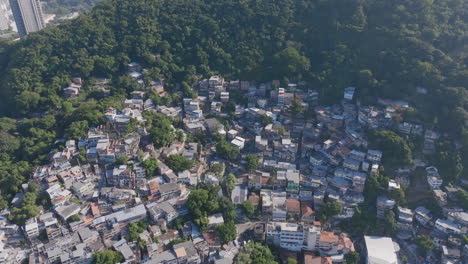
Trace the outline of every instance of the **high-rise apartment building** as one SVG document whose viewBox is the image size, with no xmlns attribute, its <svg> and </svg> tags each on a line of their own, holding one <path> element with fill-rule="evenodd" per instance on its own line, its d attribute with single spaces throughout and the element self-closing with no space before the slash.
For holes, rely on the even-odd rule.
<svg viewBox="0 0 468 264">
<path fill-rule="evenodd" d="M 32 32 L 38 31 L 44 28 L 45 26 L 41 5 L 39 0 L 10 0 L 11 9 L 17 26 L 18 32 L 21 37 L 26 35 Z"/>
</svg>

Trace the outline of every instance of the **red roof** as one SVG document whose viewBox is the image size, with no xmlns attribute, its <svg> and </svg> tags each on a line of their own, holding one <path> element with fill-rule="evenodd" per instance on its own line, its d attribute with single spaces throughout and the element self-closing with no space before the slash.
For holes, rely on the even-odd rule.
<svg viewBox="0 0 468 264">
<path fill-rule="evenodd" d="M 287 199 L 286 202 L 286 208 L 288 212 L 300 212 L 300 201 L 297 199 Z"/>
<path fill-rule="evenodd" d="M 314 215 L 315 213 L 312 208 L 312 202 L 304 201 L 302 201 L 301 204 L 301 211 L 302 217 L 309 217 Z"/>
</svg>

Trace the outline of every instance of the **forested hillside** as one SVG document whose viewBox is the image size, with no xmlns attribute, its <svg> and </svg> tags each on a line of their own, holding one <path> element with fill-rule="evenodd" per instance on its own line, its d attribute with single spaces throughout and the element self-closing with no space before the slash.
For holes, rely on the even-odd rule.
<svg viewBox="0 0 468 264">
<path fill-rule="evenodd" d="M 89 125 L 98 124 L 102 117 L 102 112 L 113 98 L 119 98 L 132 89 L 123 75 L 129 62 L 138 61 L 148 68 L 155 68 L 154 75 L 164 74 L 171 84 L 182 81 L 188 74 L 198 73 L 204 75 L 219 73 L 228 78 L 263 81 L 275 79 L 306 80 L 309 87 L 319 90 L 323 104 L 334 102 L 341 94 L 343 87 L 357 86 L 360 99 L 366 102 L 382 97 L 408 100 L 417 110 L 416 115 L 425 121 L 425 125 L 447 132 L 465 145 L 460 151 L 462 157 L 468 146 L 468 68 L 468 0 L 395 0 L 391 1 L 371 0 L 249 0 L 239 1 L 217 0 L 103 0 L 90 13 L 56 27 L 52 27 L 1 48 L 0 105 L 2 114 L 14 118 L 20 118 L 22 122 L 16 123 L 9 119 L 1 119 L 0 126 L 1 173 L 24 175 L 25 166 L 15 164 L 19 161 L 38 162 L 45 157 L 55 139 L 77 122 L 87 121 Z M 107 76 L 113 79 L 112 97 L 104 99 L 94 98 L 91 93 L 85 101 L 64 101 L 61 94 L 73 75 L 79 75 L 86 81 L 95 76 Z M 418 86 L 428 88 L 427 96 L 415 93 Z M 15 190 L 2 189 L 5 194 Z"/>
<path fill-rule="evenodd" d="M 44 11 L 47 13 L 57 14 L 60 15 L 64 15 L 71 12 L 78 12 L 82 13 L 83 12 L 88 11 L 100 0 L 44 0 L 45 6 Z"/>
</svg>

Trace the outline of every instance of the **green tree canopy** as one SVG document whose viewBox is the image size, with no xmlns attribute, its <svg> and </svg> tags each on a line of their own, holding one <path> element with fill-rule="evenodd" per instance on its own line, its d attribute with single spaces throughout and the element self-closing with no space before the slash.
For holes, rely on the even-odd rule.
<svg viewBox="0 0 468 264">
<path fill-rule="evenodd" d="M 122 262 L 124 259 L 121 253 L 111 250 L 107 250 L 103 251 L 99 251 L 94 254 L 93 259 L 93 264 L 116 264 Z"/>
<path fill-rule="evenodd" d="M 384 165 L 397 166 L 407 165 L 412 163 L 412 152 L 410 147 L 407 142 L 407 140 L 392 131 L 386 130 L 381 131 L 371 131 L 369 134 L 369 138 L 371 147 L 381 150 L 383 153 L 383 161 Z"/>
<path fill-rule="evenodd" d="M 238 148 L 233 145 L 229 143 L 224 140 L 221 140 L 216 146 L 216 150 L 218 154 L 227 159 L 232 161 L 237 159 L 237 156 L 238 158 L 240 152 Z"/>
<path fill-rule="evenodd" d="M 422 254 L 426 254 L 427 252 L 431 250 L 435 247 L 435 243 L 433 242 L 431 238 L 425 235 L 421 235 L 417 237 L 415 241 L 419 249 Z"/>
<path fill-rule="evenodd" d="M 338 201 L 334 201 L 332 202 L 328 202 L 324 203 L 320 210 L 319 214 L 319 218 L 321 222 L 324 222 L 331 217 L 337 215 L 341 213 L 343 209 L 343 205 L 339 202 Z"/>
<path fill-rule="evenodd" d="M 247 200 L 242 203 L 242 208 L 244 212 L 248 217 L 252 217 L 253 216 L 255 212 L 255 208 L 253 204 L 250 200 Z"/>
<path fill-rule="evenodd" d="M 158 168 L 158 161 L 155 159 L 147 159 L 142 162 L 143 166 L 145 169 L 148 178 L 149 177 L 154 176 L 155 173 L 157 168 Z"/>
<path fill-rule="evenodd" d="M 235 261 L 236 264 L 278 264 L 276 258 L 268 247 L 268 246 L 255 242 L 249 242 L 241 252 L 240 252 Z"/>
<path fill-rule="evenodd" d="M 302 72 L 307 71 L 310 67 L 310 62 L 308 58 L 300 54 L 300 52 L 296 48 L 292 47 L 288 47 L 274 55 L 274 61 L 277 73 L 281 76 L 292 77 L 296 77 L 296 75 Z"/>
<path fill-rule="evenodd" d="M 183 156 L 182 155 L 174 154 L 165 159 L 165 162 L 169 168 L 176 172 L 187 170 L 193 167 L 194 163 L 194 161 Z"/>
<path fill-rule="evenodd" d="M 259 157 L 257 155 L 253 154 L 250 154 L 245 157 L 246 162 L 246 169 L 249 171 L 256 170 L 258 168 L 259 164 Z"/>
<path fill-rule="evenodd" d="M 236 228 L 235 224 L 231 221 L 228 221 L 221 225 L 218 225 L 216 228 L 217 231 L 220 236 L 222 241 L 225 243 L 226 243 L 235 239 L 237 234 Z"/>
</svg>

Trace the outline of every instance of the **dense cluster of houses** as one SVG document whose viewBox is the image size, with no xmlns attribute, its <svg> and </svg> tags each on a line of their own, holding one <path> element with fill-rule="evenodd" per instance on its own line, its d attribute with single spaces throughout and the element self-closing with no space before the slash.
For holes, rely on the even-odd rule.
<svg viewBox="0 0 468 264">
<path fill-rule="evenodd" d="M 208 79 L 200 79 L 194 86 L 198 93 L 197 98 L 184 98 L 180 103 L 170 106 L 158 105 L 145 95 L 153 91 L 162 97 L 166 96 L 163 79 L 146 84 L 142 79 L 144 69 L 136 62 L 128 66 L 130 75 L 140 86 L 142 90 L 132 92 L 130 98 L 123 100 L 123 109 L 108 108 L 104 114 L 107 123 L 89 129 L 86 136 L 78 140 L 67 140 L 63 148 L 50 153 L 50 163 L 37 168 L 31 178 L 51 201 L 51 208 L 41 208 L 40 216 L 28 219 L 23 226 L 12 225 L 4 217 L 0 218 L 0 238 L 8 237 L 7 244 L 0 240 L 0 263 L 10 263 L 28 258 L 30 263 L 91 263 L 95 252 L 108 249 L 120 252 L 126 263 L 232 263 L 242 245 L 240 239 L 223 245 L 217 233 L 213 231 L 216 226 L 224 223 L 223 215 L 217 214 L 208 217 L 208 231 L 203 231 L 192 221 L 185 222 L 182 229 L 174 228 L 173 221 L 189 214 L 186 204 L 189 194 L 200 183 L 220 185 L 228 172 L 234 173 L 237 180 L 230 197 L 233 204 L 239 207 L 248 200 L 256 207 L 259 222 L 251 228 L 255 239 L 294 252 L 304 251 L 302 263 L 344 263 L 346 254 L 355 251 L 353 242 L 346 233 L 334 232 L 333 226 L 323 226 L 316 217 L 324 203 L 339 202 L 344 210 L 333 218 L 338 221 L 351 218 L 354 214 L 356 206 L 364 201 L 363 191 L 367 179 L 378 174 L 382 164 L 383 150 L 369 148 L 365 130 L 370 129 L 387 129 L 393 126 L 396 106 L 390 104 L 384 107 L 366 106 L 356 103 L 354 87 L 345 87 L 342 102 L 328 107 L 318 105 L 318 93 L 313 90 L 301 90 L 302 84 L 290 83 L 282 89 L 279 81 L 260 83 L 245 81 L 226 81 L 220 76 L 212 76 Z M 419 207 L 413 210 L 396 206 L 396 201 L 381 194 L 376 202 L 377 218 L 383 218 L 391 210 L 397 210 L 399 238 L 403 241 L 413 238 L 422 230 L 429 232 L 443 250 L 444 263 L 459 263 L 468 253 L 468 247 L 461 244 L 460 235 L 468 232 L 468 214 L 462 210 L 452 209 L 444 210 L 446 217 L 435 219 L 427 208 Z M 134 120 L 145 123 L 144 111 L 155 111 L 171 118 L 180 117 L 184 137 L 163 148 L 155 148 L 145 127 L 141 125 L 134 131 L 128 133 L 126 129 Z M 216 153 L 213 141 L 206 144 L 188 140 L 190 135 L 200 134 L 209 139 L 220 135 L 240 151 L 242 161 L 246 155 L 256 155 L 259 161 L 258 168 L 248 171 L 242 162 L 233 163 L 225 160 Z M 372 243 L 372 252 L 367 252 L 369 263 L 390 263 L 400 255 L 391 238 L 366 237 L 365 243 Z M 399 133 L 424 136 L 424 152 L 431 152 L 438 137 L 437 133 L 416 124 L 404 122 L 397 125 Z M 426 167 L 427 181 L 441 207 L 453 190 L 442 191 L 443 182 L 436 167 Z M 163 160 L 176 153 L 194 161 L 193 167 L 184 171 L 174 172 Z M 389 189 L 397 189 L 409 184 L 408 174 L 403 167 L 389 183 Z M 138 241 L 128 241 L 129 224 L 144 221 L 148 227 L 139 235 Z M 71 85 L 64 89 L 64 97 L 74 97 L 79 95 L 82 83 L 80 78 L 74 78 Z M 147 175 L 142 162 L 150 158 L 159 160 L 156 176 Z M 96 78 L 92 88 L 105 93 L 109 92 L 109 80 Z M 305 118 L 288 110 L 298 106 L 312 111 L 315 118 Z M 28 247 L 23 249 L 13 246 L 23 235 L 28 241 Z M 221 164 L 224 172 L 216 174 L 208 170 L 215 164 Z M 19 204 L 25 193 L 19 192 L 13 202 Z M 234 104 L 233 112 L 227 114 L 224 109 L 229 104 Z M 404 242 L 405 252 L 411 252 L 411 242 Z M 245 99 L 240 102 L 233 99 L 240 94 Z M 243 213 L 239 212 L 239 222 L 246 220 Z M 27 191 L 28 183 L 22 188 Z"/>
</svg>

